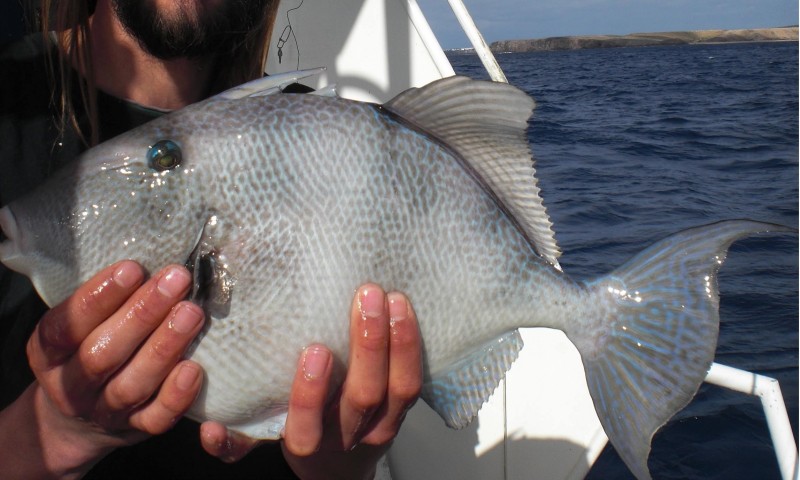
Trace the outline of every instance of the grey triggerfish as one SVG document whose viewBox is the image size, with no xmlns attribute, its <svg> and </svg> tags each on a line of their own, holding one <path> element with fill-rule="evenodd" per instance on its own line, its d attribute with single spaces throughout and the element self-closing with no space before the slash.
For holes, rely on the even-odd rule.
<svg viewBox="0 0 800 480">
<path fill-rule="evenodd" d="M 694 397 L 714 358 L 719 326 L 717 274 L 732 241 L 761 231 L 790 231 L 786 227 L 743 220 L 727 221 L 684 231 L 655 244 L 607 276 L 579 284 L 564 274 L 558 262 L 559 252 L 537 185 L 526 131 L 535 101 L 514 86 L 453 76 L 404 93 L 383 105 L 351 101 L 328 95 L 274 93 L 284 77 L 244 85 L 155 120 L 91 149 L 56 173 L 37 190 L 0 210 L 0 262 L 28 276 L 47 305 L 56 305 L 102 267 L 124 258 L 137 260 L 151 273 L 170 263 L 187 264 L 196 278 L 192 299 L 204 307 L 208 324 L 187 355 L 204 367 L 207 378 L 189 417 L 215 420 L 255 438 L 278 438 L 285 418 L 295 359 L 304 347 L 316 341 L 329 346 L 337 358 L 336 381 L 342 381 L 348 349 L 348 312 L 354 289 L 368 281 L 407 293 L 417 313 L 424 345 L 424 400 L 453 428 L 468 425 L 522 348 L 519 327 L 543 327 L 563 330 L 580 352 L 596 411 L 613 446 L 638 478 L 649 478 L 647 460 L 653 433 Z"/>
</svg>

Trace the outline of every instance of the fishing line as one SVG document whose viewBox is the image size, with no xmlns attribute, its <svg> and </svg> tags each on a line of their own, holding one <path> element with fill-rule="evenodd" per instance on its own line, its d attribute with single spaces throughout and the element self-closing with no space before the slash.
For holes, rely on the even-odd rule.
<svg viewBox="0 0 800 480">
<path fill-rule="evenodd" d="M 277 49 L 279 64 L 282 63 L 283 47 L 291 36 L 294 40 L 297 52 L 297 70 L 300 70 L 300 54 L 299 45 L 292 26 L 290 17 L 289 16 L 290 12 L 297 10 L 304 4 L 304 0 L 301 0 L 297 6 L 287 10 L 286 12 L 287 24 L 280 36 L 277 42 Z"/>
</svg>

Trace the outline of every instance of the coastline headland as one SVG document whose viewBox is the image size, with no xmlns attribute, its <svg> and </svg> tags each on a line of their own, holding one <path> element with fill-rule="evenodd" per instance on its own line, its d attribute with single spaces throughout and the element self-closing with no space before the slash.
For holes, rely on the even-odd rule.
<svg viewBox="0 0 800 480">
<path fill-rule="evenodd" d="M 609 48 L 714 43 L 753 42 L 784 41 L 798 41 L 798 26 L 756 29 L 682 31 L 678 32 L 637 33 L 623 35 L 595 35 L 552 37 L 537 39 L 507 40 L 492 42 L 490 46 L 491 50 L 496 53 L 586 49 L 593 48 Z"/>
</svg>

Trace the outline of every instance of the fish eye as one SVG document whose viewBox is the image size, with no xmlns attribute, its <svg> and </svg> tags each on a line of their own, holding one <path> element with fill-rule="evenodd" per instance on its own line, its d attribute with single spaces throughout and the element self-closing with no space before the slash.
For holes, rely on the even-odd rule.
<svg viewBox="0 0 800 480">
<path fill-rule="evenodd" d="M 147 156 L 150 167 L 158 171 L 165 171 L 175 169 L 181 162 L 181 150 L 177 143 L 170 140 L 161 140 L 152 145 L 148 151 Z"/>
</svg>

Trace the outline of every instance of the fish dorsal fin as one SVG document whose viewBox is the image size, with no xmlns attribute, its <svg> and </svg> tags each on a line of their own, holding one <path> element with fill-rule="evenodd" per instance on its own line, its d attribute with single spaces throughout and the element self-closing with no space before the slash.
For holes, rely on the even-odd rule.
<svg viewBox="0 0 800 480">
<path fill-rule="evenodd" d="M 511 365 L 516 359 L 523 345 L 523 341 L 517 329 L 487 343 L 446 370 L 435 375 L 423 387 L 421 396 L 432 409 L 437 412 L 449 427 L 459 429 L 469 425 L 480 409 L 497 387 Z"/>
<path fill-rule="evenodd" d="M 288 72 L 266 76 L 256 79 L 221 92 L 212 98 L 216 99 L 233 100 L 249 97 L 263 96 L 281 92 L 283 88 L 302 79 L 323 73 L 326 69 L 323 67 L 318 68 Z"/>
<path fill-rule="evenodd" d="M 534 163 L 525 132 L 535 104 L 533 99 L 520 89 L 504 83 L 473 80 L 467 77 L 455 76 L 436 81 L 426 86 L 405 91 L 386 104 L 385 108 L 440 140 L 458 154 L 491 191 L 504 209 L 512 216 L 541 257 L 559 269 L 558 257 L 561 253 L 556 243 L 551 223 L 544 207 L 535 175 Z"/>
</svg>

